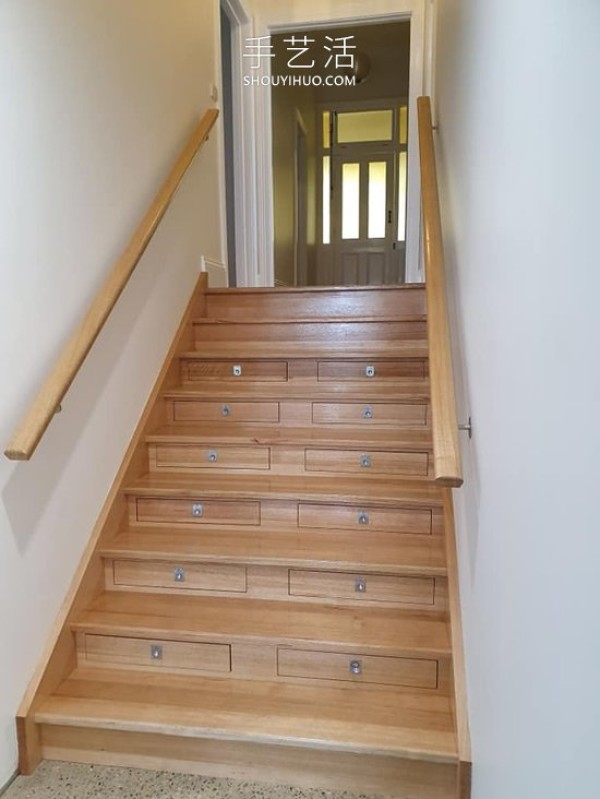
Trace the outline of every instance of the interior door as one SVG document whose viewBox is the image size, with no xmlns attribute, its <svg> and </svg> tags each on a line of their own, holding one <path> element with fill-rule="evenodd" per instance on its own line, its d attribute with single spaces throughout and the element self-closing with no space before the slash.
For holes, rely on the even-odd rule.
<svg viewBox="0 0 600 799">
<path fill-rule="evenodd" d="M 400 262 L 395 247 L 397 215 L 395 197 L 395 155 L 390 153 L 382 154 L 346 151 L 334 156 L 332 164 L 332 192 L 331 197 L 333 261 L 333 283 L 340 285 L 378 285 L 402 282 L 398 273 Z"/>
</svg>

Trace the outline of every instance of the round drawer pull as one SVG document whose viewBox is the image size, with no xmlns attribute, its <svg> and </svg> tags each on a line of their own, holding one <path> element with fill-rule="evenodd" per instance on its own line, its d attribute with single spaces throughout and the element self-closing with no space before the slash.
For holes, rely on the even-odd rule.
<svg viewBox="0 0 600 799">
<path fill-rule="evenodd" d="M 234 365 L 232 368 L 232 372 L 234 377 L 241 377 L 242 375 L 242 366 L 240 365 Z"/>
<path fill-rule="evenodd" d="M 366 578 L 360 577 L 355 580 L 355 592 L 360 593 L 366 593 L 367 589 L 367 583 Z"/>
<path fill-rule="evenodd" d="M 367 454 L 362 454 L 360 460 L 360 466 L 363 468 L 370 468 L 372 465 L 372 461 L 371 456 Z"/>
<path fill-rule="evenodd" d="M 216 450 L 209 450 L 207 456 L 209 462 L 212 463 L 216 463 L 218 459 L 218 454 Z"/>
<path fill-rule="evenodd" d="M 200 503 L 193 503 L 192 506 L 192 516 L 198 518 L 203 516 L 203 505 Z"/>
<path fill-rule="evenodd" d="M 185 582 L 185 569 L 181 567 L 177 567 L 174 571 L 174 581 L 180 583 Z"/>
<path fill-rule="evenodd" d="M 152 660 L 161 660 L 163 656 L 163 651 L 162 646 L 153 644 L 150 647 L 150 656 Z"/>
<path fill-rule="evenodd" d="M 376 373 L 376 367 L 372 365 L 367 365 L 365 369 L 365 375 L 368 379 L 369 378 L 375 377 Z"/>
<path fill-rule="evenodd" d="M 372 406 L 368 405 L 363 408 L 362 413 L 362 418 L 367 419 L 372 419 L 374 416 L 374 411 Z"/>
<path fill-rule="evenodd" d="M 351 674 L 356 675 L 362 675 L 362 666 L 360 660 L 351 660 L 349 666 L 349 670 Z"/>
<path fill-rule="evenodd" d="M 368 512 L 364 511 L 360 511 L 358 515 L 358 523 L 361 525 L 368 525 L 369 523 L 369 516 Z"/>
<path fill-rule="evenodd" d="M 221 410 L 222 416 L 227 417 L 231 415 L 232 411 L 231 407 L 227 405 L 223 405 Z"/>
</svg>

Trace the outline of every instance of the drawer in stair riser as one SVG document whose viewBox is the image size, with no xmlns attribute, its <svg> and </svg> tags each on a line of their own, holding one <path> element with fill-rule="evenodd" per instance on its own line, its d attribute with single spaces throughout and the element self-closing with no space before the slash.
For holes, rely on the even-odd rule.
<svg viewBox="0 0 600 799">
<path fill-rule="evenodd" d="M 105 664 L 114 667 L 146 668 L 155 670 L 218 673 L 227 674 L 231 672 L 231 647 L 227 644 L 186 642 L 157 639 L 141 639 L 107 635 L 85 634 L 78 641 L 79 658 L 91 665 Z"/>
<path fill-rule="evenodd" d="M 216 445 L 202 446 L 189 444 L 151 444 L 149 448 L 150 470 L 166 471 L 171 470 L 247 470 L 251 471 L 260 470 L 269 470 L 271 465 L 271 447 L 259 446 L 242 446 Z"/>
<path fill-rule="evenodd" d="M 434 660 L 365 655 L 358 653 L 348 654 L 285 648 L 281 646 L 278 650 L 278 674 L 282 677 L 291 677 L 377 684 L 403 687 L 437 689 L 438 685 L 438 661 Z"/>
<path fill-rule="evenodd" d="M 271 423 L 279 422 L 280 411 L 279 402 L 234 402 L 225 401 L 221 402 L 192 400 L 182 400 L 176 399 L 171 402 L 171 417 L 173 422 L 215 421 L 236 423 L 241 422 L 246 423 L 250 422 Z"/>
<path fill-rule="evenodd" d="M 298 508 L 298 521 L 299 527 L 318 528 L 331 528 L 345 530 L 364 530 L 365 534 L 371 531 L 393 533 L 430 535 L 432 531 L 432 514 L 431 510 L 389 508 L 385 507 L 335 505 L 321 504 L 299 503 Z"/>
<path fill-rule="evenodd" d="M 417 359 L 411 360 L 373 360 L 319 360 L 318 365 L 318 381 L 325 381 L 365 381 L 373 384 L 383 380 L 392 380 L 402 378 L 425 378 L 427 374 L 426 361 Z"/>
<path fill-rule="evenodd" d="M 435 601 L 435 580 L 431 578 L 360 573 L 296 570 L 290 569 L 289 574 L 289 594 L 293 597 L 307 597 L 372 602 L 412 604 L 432 608 Z"/>
<path fill-rule="evenodd" d="M 182 382 L 203 382 L 207 380 L 232 381 L 237 383 L 250 382 L 286 382 L 288 378 L 288 361 L 244 361 L 240 360 L 222 361 L 183 360 L 182 365 Z"/>
<path fill-rule="evenodd" d="M 354 450 L 305 449 L 305 469 L 309 472 L 352 473 L 368 476 L 373 474 L 382 475 L 403 475 L 426 476 L 429 468 L 429 456 L 427 452 L 417 452 Z"/>
<path fill-rule="evenodd" d="M 237 593 L 247 593 L 247 570 L 245 566 L 229 565 L 188 563 L 184 561 L 115 560 L 113 564 L 113 584 L 115 588 L 132 587 L 165 588 L 183 592 L 190 591 L 199 591 Z"/>
<path fill-rule="evenodd" d="M 143 498 L 135 498 L 133 502 L 133 522 L 167 524 L 171 523 L 199 525 L 203 524 L 220 525 L 259 525 L 261 520 L 261 503 L 257 501 L 230 501 L 210 500 L 206 501 L 201 498 L 192 500 Z"/>
<path fill-rule="evenodd" d="M 411 403 L 371 403 L 367 399 L 360 403 L 332 403 L 316 402 L 312 404 L 312 420 L 314 424 L 379 425 L 414 427 L 426 426 L 428 417 L 428 408 L 427 404 Z"/>
</svg>

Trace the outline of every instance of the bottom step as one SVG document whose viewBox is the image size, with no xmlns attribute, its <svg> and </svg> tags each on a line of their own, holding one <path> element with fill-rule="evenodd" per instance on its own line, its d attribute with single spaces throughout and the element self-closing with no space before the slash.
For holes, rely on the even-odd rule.
<svg viewBox="0 0 600 799">
<path fill-rule="evenodd" d="M 449 698 L 374 687 L 347 685 L 320 687 L 117 672 L 106 669 L 79 669 L 40 705 L 34 719 L 40 727 L 43 758 L 143 767 L 280 783 L 375 792 L 414 799 L 448 799 L 455 796 L 457 768 L 456 742 Z"/>
</svg>

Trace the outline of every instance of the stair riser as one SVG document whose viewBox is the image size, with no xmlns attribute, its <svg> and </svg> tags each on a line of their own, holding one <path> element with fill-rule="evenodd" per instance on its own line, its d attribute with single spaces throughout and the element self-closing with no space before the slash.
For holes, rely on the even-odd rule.
<svg viewBox="0 0 600 799">
<path fill-rule="evenodd" d="M 350 572 L 281 567 L 269 567 L 191 562 L 181 559 L 168 561 L 160 560 L 105 559 L 105 585 L 107 590 L 180 594 L 192 596 L 244 596 L 250 599 L 269 599 L 334 605 L 408 608 L 423 611 L 441 612 L 447 610 L 447 582 L 445 578 L 416 575 L 371 573 L 367 571 Z"/>
<path fill-rule="evenodd" d="M 95 729 L 87 727 L 72 727 L 43 724 L 40 728 L 42 755 L 45 759 L 149 769 L 311 788 L 382 794 L 391 797 L 418 799 L 456 799 L 457 765 L 386 756 L 301 747 L 261 744 L 220 739 L 214 740 L 184 736 L 132 732 L 115 729 Z"/>
<path fill-rule="evenodd" d="M 370 428 L 413 429 L 424 429 L 428 427 L 430 411 L 427 401 L 384 402 L 372 401 L 367 391 L 362 401 L 317 401 L 239 400 L 234 397 L 229 399 L 224 391 L 223 400 L 165 399 L 167 424 L 181 423 L 186 424 L 197 422 L 226 422 L 233 426 L 237 424 L 266 424 L 292 427 L 331 426 Z"/>
<path fill-rule="evenodd" d="M 427 332 L 426 321 L 388 322 L 322 322 L 300 323 L 278 323 L 208 322 L 204 321 L 194 324 L 195 341 L 202 347 L 211 342 L 233 342 L 298 342 L 322 346 L 370 342 L 376 352 L 378 342 L 395 342 L 403 340 L 426 340 Z"/>
<path fill-rule="evenodd" d="M 201 385 L 209 381 L 218 381 L 236 387 L 252 385 L 295 383 L 300 380 L 305 387 L 333 388 L 339 391 L 339 384 L 345 382 L 364 383 L 366 390 L 381 385 L 397 386 L 398 393 L 405 394 L 411 390 L 410 383 L 403 385 L 407 381 L 414 381 L 413 391 L 419 397 L 426 388 L 418 382 L 428 376 L 428 360 L 424 357 L 383 359 L 374 351 L 372 357 L 364 358 L 324 357 L 320 359 L 266 358 L 261 360 L 242 358 L 208 359 L 186 355 L 180 359 L 181 367 L 180 372 L 182 384 Z"/>
<path fill-rule="evenodd" d="M 299 446 L 240 446 L 221 444 L 216 440 L 203 445 L 194 445 L 177 443 L 149 444 L 149 471 L 154 472 L 169 472 L 234 474 L 317 475 L 322 474 L 327 476 L 345 474 L 359 475 L 367 479 L 395 475 L 418 477 L 430 477 L 430 452 L 409 450 L 384 451 L 365 447 L 360 449 L 329 449 Z"/>
<path fill-rule="evenodd" d="M 422 316 L 426 315 L 425 288 L 412 288 L 398 291 L 388 290 L 379 291 L 367 290 L 350 291 L 346 290 L 314 291 L 270 294 L 266 292 L 242 294 L 217 294 L 209 292 L 206 298 L 206 316 L 210 318 L 239 320 L 245 317 L 252 319 L 256 318 L 266 321 L 317 318 L 327 318 L 350 319 L 354 317 L 397 317 L 395 318 Z"/>
<path fill-rule="evenodd" d="M 434 695 L 449 695 L 451 682 L 449 658 L 398 653 L 316 647 L 309 642 L 283 646 L 265 643 L 242 643 L 221 638 L 192 641 L 152 637 L 142 638 L 123 635 L 116 631 L 107 631 L 103 634 L 80 632 L 76 633 L 78 666 L 95 667 L 231 679 L 269 681 L 320 686 L 326 684 L 363 684 L 373 688 L 421 691 Z"/>
<path fill-rule="evenodd" d="M 374 504 L 367 502 L 360 504 L 321 503 L 263 499 L 251 500 L 238 500 L 206 498 L 199 495 L 193 499 L 135 496 L 129 496 L 129 521 L 131 526 L 148 526 L 153 527 L 178 525 L 200 530 L 206 526 L 225 529 L 233 525 L 247 528 L 250 535 L 253 529 L 275 530 L 332 529 L 364 533 L 366 542 L 370 532 L 381 532 L 393 535 L 412 534 L 425 535 L 443 535 L 443 515 L 440 508 Z"/>
</svg>

